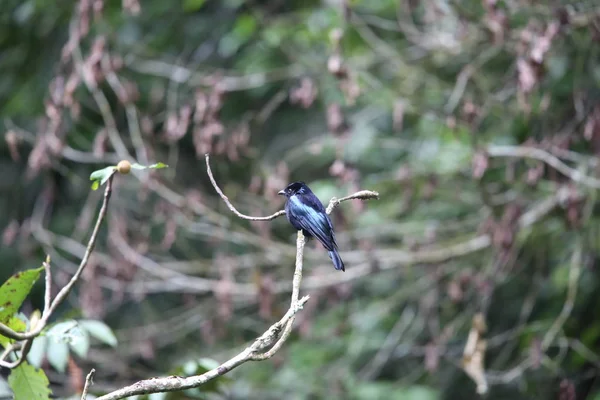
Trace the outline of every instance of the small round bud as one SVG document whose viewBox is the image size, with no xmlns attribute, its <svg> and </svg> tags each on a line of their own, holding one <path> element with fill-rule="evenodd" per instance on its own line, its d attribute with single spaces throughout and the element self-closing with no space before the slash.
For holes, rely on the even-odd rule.
<svg viewBox="0 0 600 400">
<path fill-rule="evenodd" d="M 131 169 L 131 165 L 129 161 L 125 160 L 121 160 L 117 165 L 117 171 L 122 174 L 127 174 L 129 173 Z"/>
</svg>

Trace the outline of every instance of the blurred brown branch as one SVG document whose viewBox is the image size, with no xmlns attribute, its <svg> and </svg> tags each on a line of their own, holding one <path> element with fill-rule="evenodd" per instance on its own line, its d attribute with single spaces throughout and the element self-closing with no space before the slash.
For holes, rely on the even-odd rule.
<svg viewBox="0 0 600 400">
<path fill-rule="evenodd" d="M 542 161 L 575 182 L 580 183 L 595 189 L 600 189 L 600 180 L 586 175 L 580 171 L 570 167 L 564 163 L 557 157 L 541 149 L 533 147 L 517 146 L 506 146 L 494 145 L 488 147 L 486 150 L 489 156 L 496 157 L 530 158 Z"/>
</svg>

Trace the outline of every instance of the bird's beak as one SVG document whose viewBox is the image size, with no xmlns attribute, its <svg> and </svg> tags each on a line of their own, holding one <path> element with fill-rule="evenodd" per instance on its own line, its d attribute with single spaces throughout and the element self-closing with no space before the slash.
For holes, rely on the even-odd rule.
<svg viewBox="0 0 600 400">
<path fill-rule="evenodd" d="M 280 190 L 278 193 L 278 195 L 285 195 L 285 190 Z"/>
</svg>

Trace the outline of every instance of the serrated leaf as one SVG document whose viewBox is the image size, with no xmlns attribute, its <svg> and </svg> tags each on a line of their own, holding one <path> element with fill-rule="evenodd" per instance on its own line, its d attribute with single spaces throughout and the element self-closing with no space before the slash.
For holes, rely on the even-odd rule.
<svg viewBox="0 0 600 400">
<path fill-rule="evenodd" d="M 118 343 L 117 339 L 111 329 L 107 325 L 100 321 L 94 320 L 82 320 L 78 322 L 80 326 L 87 331 L 90 335 L 106 344 L 107 344 L 113 347 L 116 347 Z"/>
<path fill-rule="evenodd" d="M 9 278 L 0 288 L 0 322 L 7 323 L 13 315 L 17 313 L 18 310 L 30 291 L 44 267 L 40 267 L 41 268 L 27 270 L 16 274 Z"/>
<path fill-rule="evenodd" d="M 37 369 L 25 362 L 24 362 L 12 371 L 8 379 L 9 385 L 14 393 L 14 399 L 40 400 L 50 400 L 51 391 L 49 388 L 49 381 L 43 370 Z"/>
<path fill-rule="evenodd" d="M 30 350 L 27 356 L 29 363 L 36 367 L 40 368 L 44 359 L 48 342 L 48 338 L 45 336 L 39 336 L 34 339 Z"/>
</svg>

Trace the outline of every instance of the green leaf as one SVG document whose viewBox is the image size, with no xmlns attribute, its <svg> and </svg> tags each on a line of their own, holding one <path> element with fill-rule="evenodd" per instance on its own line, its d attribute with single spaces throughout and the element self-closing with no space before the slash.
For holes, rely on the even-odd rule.
<svg viewBox="0 0 600 400">
<path fill-rule="evenodd" d="M 9 278 L 0 288 L 0 322 L 7 323 L 18 310 L 30 291 L 44 267 L 40 267 L 41 268 L 27 270 L 16 274 Z"/>
<path fill-rule="evenodd" d="M 90 345 L 89 335 L 87 331 L 82 329 L 78 326 L 75 330 L 79 333 L 75 336 L 74 335 L 72 339 L 69 343 L 70 347 L 78 356 L 82 358 L 86 358 Z"/>
<path fill-rule="evenodd" d="M 220 364 L 219 362 L 213 359 L 207 358 L 200 358 L 197 363 L 199 369 L 202 368 L 204 369 L 204 372 L 217 368 Z"/>
<path fill-rule="evenodd" d="M 49 329 L 46 335 L 49 341 L 48 343 L 46 355 L 49 363 L 59 372 L 65 372 L 69 357 L 69 344 L 74 341 L 78 331 L 80 336 L 82 332 L 78 329 L 76 321 L 71 320 L 55 324 L 52 328 Z"/>
<path fill-rule="evenodd" d="M 70 343 L 74 335 L 78 333 L 74 331 L 77 327 L 77 322 L 73 320 L 69 320 L 55 324 L 49 329 L 46 335 L 50 338 L 57 342 Z"/>
<path fill-rule="evenodd" d="M 36 367 L 40 368 L 44 359 L 48 342 L 48 338 L 45 336 L 39 336 L 34 339 L 30 351 L 27 356 L 29 363 Z"/>
<path fill-rule="evenodd" d="M 51 339 L 48 346 L 46 355 L 47 359 L 51 366 L 61 373 L 65 372 L 69 357 L 69 349 L 68 344 L 64 342 L 60 342 L 55 339 Z"/>
<path fill-rule="evenodd" d="M 159 169 L 168 168 L 168 165 L 165 164 L 161 162 L 160 162 L 153 164 L 148 167 L 148 168 L 155 169 Z"/>
<path fill-rule="evenodd" d="M 24 361 L 21 365 L 13 370 L 8 378 L 8 382 L 14 394 L 14 399 L 41 400 L 50 400 L 51 391 L 49 388 L 49 381 L 43 370 L 37 369 L 25 362 Z"/>
<path fill-rule="evenodd" d="M 93 181 L 92 186 L 92 190 L 97 190 L 99 186 L 104 184 L 116 171 L 116 166 L 110 166 L 99 170 L 94 171 L 90 176 L 90 180 Z"/>
<path fill-rule="evenodd" d="M 111 329 L 107 325 L 100 321 L 94 320 L 79 320 L 79 325 L 84 329 L 92 336 L 101 341 L 113 347 L 116 347 L 118 343 L 117 339 Z"/>
<path fill-rule="evenodd" d="M 68 344 L 73 351 L 82 358 L 86 358 L 89 347 L 89 336 L 87 331 L 81 327 L 77 321 L 71 320 L 56 324 L 48 331 L 47 336 L 51 339 L 53 343 L 63 343 Z"/>
<path fill-rule="evenodd" d="M 20 317 L 25 317 L 21 314 L 19 315 L 15 315 L 11 317 L 6 325 L 14 331 L 17 332 L 25 332 L 27 329 L 27 323 Z M 13 342 L 13 340 L 6 337 L 0 335 L 0 345 L 4 347 Z"/>
<path fill-rule="evenodd" d="M 157 169 L 168 168 L 168 165 L 165 164 L 161 162 L 159 162 L 148 166 L 144 166 L 137 163 L 133 163 L 131 166 L 131 168 L 139 170 L 150 169 Z"/>
<path fill-rule="evenodd" d="M 90 180 L 100 180 L 103 185 L 116 170 L 116 166 L 108 166 L 110 167 L 102 168 L 104 169 L 94 171 L 90 176 Z"/>
<path fill-rule="evenodd" d="M 131 168 L 139 170 L 144 170 L 144 169 L 148 168 L 148 167 L 141 165 L 137 163 L 133 163 L 131 166 Z"/>
<path fill-rule="evenodd" d="M 206 0 L 184 0 L 183 5 L 183 10 L 187 12 L 192 12 L 197 11 L 202 8 L 202 7 L 205 3 Z"/>
</svg>

